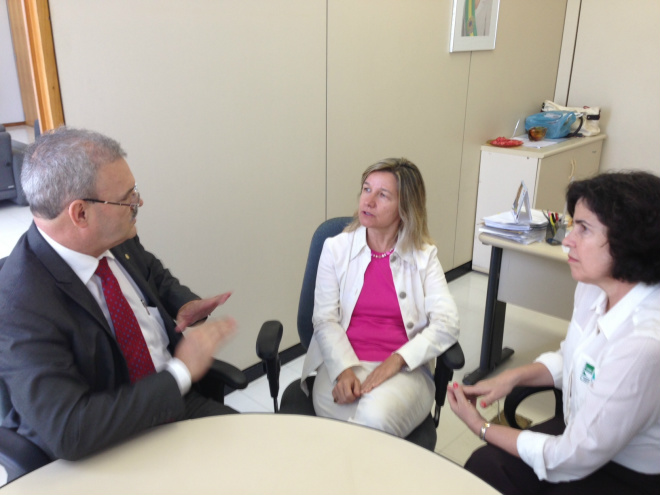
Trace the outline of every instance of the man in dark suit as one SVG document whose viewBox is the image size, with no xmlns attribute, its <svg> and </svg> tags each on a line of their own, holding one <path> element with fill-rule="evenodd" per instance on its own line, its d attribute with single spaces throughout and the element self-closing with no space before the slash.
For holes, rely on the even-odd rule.
<svg viewBox="0 0 660 495">
<path fill-rule="evenodd" d="M 231 295 L 227 293 L 203 300 L 177 281 L 157 258 L 143 248 L 136 234 L 136 216 L 143 203 L 119 143 L 96 132 L 63 128 L 41 136 L 26 152 L 21 180 L 35 220 L 17 244 L 0 271 L 0 376 L 8 385 L 13 409 L 2 422 L 42 448 L 52 458 L 76 459 L 153 426 L 171 421 L 234 412 L 231 408 L 201 396 L 192 386 L 209 370 L 215 350 L 235 331 L 235 322 L 229 318 L 203 322 L 182 335 L 181 331 L 205 318 Z M 107 272 L 98 271 L 103 264 L 113 272 L 106 287 Z M 106 290 L 116 281 L 120 295 Z"/>
</svg>

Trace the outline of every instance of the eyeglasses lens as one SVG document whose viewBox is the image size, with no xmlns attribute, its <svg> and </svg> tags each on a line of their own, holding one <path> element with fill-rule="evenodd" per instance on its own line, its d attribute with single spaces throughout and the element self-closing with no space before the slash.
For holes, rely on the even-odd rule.
<svg viewBox="0 0 660 495">
<path fill-rule="evenodd" d="M 131 197 L 131 209 L 133 213 L 133 217 L 136 217 L 138 213 L 140 202 L 140 194 L 136 186 Z"/>
</svg>

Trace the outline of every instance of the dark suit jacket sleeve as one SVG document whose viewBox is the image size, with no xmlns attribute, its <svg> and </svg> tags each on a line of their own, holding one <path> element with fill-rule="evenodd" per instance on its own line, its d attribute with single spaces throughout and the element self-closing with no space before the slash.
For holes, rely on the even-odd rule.
<svg viewBox="0 0 660 495">
<path fill-rule="evenodd" d="M 125 361 L 100 309 L 88 290 L 71 270 L 34 229 L 8 259 L 0 273 L 0 372 L 10 391 L 13 409 L 2 425 L 12 427 L 41 447 L 54 458 L 77 459 L 150 427 L 181 418 L 184 412 L 184 403 L 174 379 L 169 372 L 165 371 L 149 376 L 133 385 L 129 383 Z M 159 299 L 162 295 L 165 307 L 175 310 L 196 296 L 172 277 L 157 259 L 142 249 L 136 239 L 127 251 L 135 256 L 140 271 L 148 275 L 140 283 L 154 288 Z M 162 315 L 170 332 L 175 324 L 166 314 Z"/>
<path fill-rule="evenodd" d="M 157 306 L 162 305 L 161 312 L 163 308 L 173 320 L 176 316 L 179 310 L 185 303 L 200 298 L 186 286 L 181 284 L 162 263 L 158 258 L 144 248 L 137 236 L 120 245 L 112 250 L 120 263 L 124 266 L 148 297 L 152 299 L 151 303 Z M 145 280 L 148 285 L 148 290 L 142 285 Z"/>
</svg>

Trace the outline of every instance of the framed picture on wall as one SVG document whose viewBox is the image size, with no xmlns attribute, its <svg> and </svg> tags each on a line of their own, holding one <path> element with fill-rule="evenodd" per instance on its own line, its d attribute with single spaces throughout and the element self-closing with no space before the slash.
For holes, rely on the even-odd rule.
<svg viewBox="0 0 660 495">
<path fill-rule="evenodd" d="M 494 50 L 495 44 L 500 0 L 453 0 L 453 6 L 452 25 L 449 52 L 487 50 Z"/>
</svg>

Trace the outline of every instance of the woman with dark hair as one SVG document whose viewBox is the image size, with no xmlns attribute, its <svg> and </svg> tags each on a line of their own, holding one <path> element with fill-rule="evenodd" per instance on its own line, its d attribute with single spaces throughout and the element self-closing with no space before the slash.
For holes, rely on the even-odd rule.
<svg viewBox="0 0 660 495">
<path fill-rule="evenodd" d="M 463 387 L 455 383 L 447 388 L 451 409 L 488 445 L 474 452 L 464 467 L 506 494 L 657 493 L 660 477 L 660 178 L 645 172 L 620 172 L 606 174 L 570 184 L 567 195 L 567 209 L 573 220 L 573 228 L 563 241 L 573 278 L 578 281 L 573 314 L 566 337 L 558 351 L 543 354 L 532 364 L 504 371 L 494 378 Z M 563 391 L 563 416 L 523 431 L 487 423 L 474 406 L 479 396 L 483 408 L 506 395 L 516 386 L 553 386 Z"/>
<path fill-rule="evenodd" d="M 434 246 L 428 234 L 424 183 L 419 169 L 407 159 L 384 159 L 366 169 L 362 176 L 358 209 L 351 224 L 340 235 L 326 240 L 318 266 L 313 317 L 314 333 L 304 364 L 301 383 L 311 372 L 318 371 L 312 392 L 316 415 L 354 422 L 406 438 L 428 415 L 436 392 L 430 365 L 432 361 L 456 342 L 458 337 L 458 315 Z"/>
</svg>

